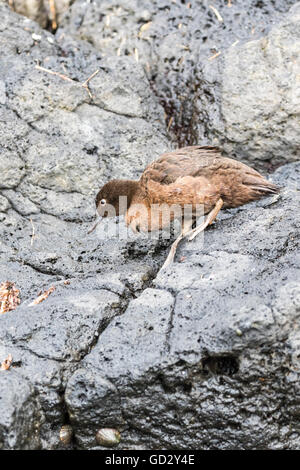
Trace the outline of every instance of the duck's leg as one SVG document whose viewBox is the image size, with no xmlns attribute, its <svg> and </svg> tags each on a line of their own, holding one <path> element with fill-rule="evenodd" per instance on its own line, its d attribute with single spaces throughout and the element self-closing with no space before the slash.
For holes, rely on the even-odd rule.
<svg viewBox="0 0 300 470">
<path fill-rule="evenodd" d="M 208 214 L 206 219 L 201 225 L 196 227 L 195 229 L 191 230 L 185 235 L 190 242 L 192 240 L 209 225 L 214 221 L 222 207 L 224 202 L 223 201 L 221 197 L 217 202 L 214 208 Z"/>
<path fill-rule="evenodd" d="M 191 232 L 191 228 L 193 224 L 193 219 L 189 219 L 189 220 L 183 222 L 182 226 L 182 230 L 180 234 L 176 240 L 175 240 L 171 246 L 171 248 L 167 258 L 166 259 L 161 269 L 163 269 L 170 265 L 173 261 L 176 253 L 177 247 L 179 243 L 187 234 Z"/>
<path fill-rule="evenodd" d="M 223 201 L 221 197 L 217 202 L 215 206 L 212 210 L 207 216 L 206 220 L 201 225 L 196 227 L 196 228 L 191 230 L 193 223 L 193 218 L 183 222 L 182 230 L 178 238 L 174 241 L 172 245 L 168 256 L 166 260 L 161 269 L 163 269 L 170 265 L 174 260 L 178 244 L 184 238 L 188 238 L 189 241 L 193 239 L 202 231 L 209 225 L 214 221 L 223 205 Z"/>
</svg>

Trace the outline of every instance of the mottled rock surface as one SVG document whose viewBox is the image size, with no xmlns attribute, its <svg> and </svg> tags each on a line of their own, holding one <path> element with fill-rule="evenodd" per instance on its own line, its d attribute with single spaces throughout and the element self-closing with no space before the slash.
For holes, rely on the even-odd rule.
<svg viewBox="0 0 300 470">
<path fill-rule="evenodd" d="M 101 58 L 98 52 L 85 43 L 56 41 L 53 35 L 40 29 L 36 23 L 15 14 L 4 4 L 0 4 L 1 23 L 0 30 L 1 65 L 0 70 L 1 95 L 0 114 L 0 175 L 0 281 L 12 280 L 20 290 L 21 306 L 17 310 L 1 315 L 0 363 L 11 353 L 13 357 L 12 370 L 0 371 L 1 404 L 6 408 L 0 418 L 0 446 L 6 448 L 54 448 L 59 446 L 59 427 L 68 420 L 64 403 L 65 380 L 97 341 L 98 336 L 113 317 L 123 312 L 130 299 L 138 294 L 151 280 L 166 250 L 169 241 L 149 240 L 142 237 L 127 237 L 123 222 L 103 225 L 96 233 L 86 236 L 95 214 L 94 198 L 99 186 L 111 177 L 137 178 L 145 165 L 168 147 L 162 110 L 151 90 L 142 68 L 130 58 Z M 35 306 L 29 306 L 33 299 L 53 285 L 56 289 L 45 302 Z M 105 231 L 110 228 L 123 230 L 123 239 L 118 241 L 117 234 L 108 237 Z M 88 82 L 91 95 L 80 85 L 98 69 L 99 73 Z M 37 65 L 64 76 L 54 75 L 36 67 Z"/>
<path fill-rule="evenodd" d="M 13 360 L 10 370 L 0 370 L 0 449 L 49 449 L 64 448 L 59 439 L 60 426 L 71 423 L 75 435 L 68 448 L 100 449 L 94 437 L 100 428 L 114 428 L 122 434 L 118 448 L 299 449 L 299 315 L 300 311 L 299 204 L 299 162 L 283 165 L 270 177 L 283 188 L 281 195 L 236 210 L 223 212 L 202 238 L 181 245 L 174 265 L 164 272 L 158 272 L 168 249 L 169 240 L 127 234 L 122 219 L 101 224 L 93 234 L 86 236 L 94 216 L 94 195 L 101 184 L 110 178 L 137 178 L 147 163 L 173 145 L 170 132 L 178 139 L 223 139 L 225 149 L 247 160 L 261 162 L 269 160 L 270 166 L 296 159 L 297 136 L 295 129 L 298 101 L 295 75 L 297 38 L 298 5 L 285 20 L 282 16 L 293 2 L 252 2 L 234 2 L 231 8 L 214 3 L 224 20 L 221 24 L 206 2 L 161 2 L 127 2 L 127 14 L 120 2 L 101 2 L 104 17 L 99 16 L 97 36 L 95 26 L 100 2 L 75 2 L 55 36 L 0 3 L 0 282 L 10 280 L 20 289 L 21 306 L 0 316 L 0 364 L 11 353 Z M 255 92 L 248 77 L 257 65 L 263 66 L 267 78 Z M 257 109 L 257 129 L 253 127 L 253 106 L 245 97 L 257 93 L 265 99 Z M 160 99 L 167 112 L 178 110 L 168 135 Z M 235 96 L 230 79 L 243 83 L 246 96 Z M 33 300 L 52 286 L 56 288 L 43 303 L 32 305 Z M 132 31 L 119 51 L 122 33 Z M 207 59 L 222 47 L 222 54 L 212 61 Z M 81 25 L 75 22 L 79 9 L 83 15 Z M 267 61 L 271 60 L 273 72 L 268 76 Z M 171 55 L 177 40 L 181 48 Z M 237 38 L 241 42 L 225 51 Z M 178 64 L 183 50 L 187 58 Z M 82 86 L 90 76 L 89 89 Z M 241 60 L 247 57 L 249 71 Z M 268 158 L 261 149 L 268 146 Z M 140 33 L 150 39 L 135 38 Z M 273 100 L 281 105 L 273 110 Z M 83 37 L 89 29 L 91 38 Z"/>
<path fill-rule="evenodd" d="M 124 0 L 94 1 L 91 5 L 83 0 L 76 0 L 64 17 L 57 35 L 67 33 L 92 43 L 103 55 L 131 55 L 143 65 L 154 89 L 165 109 L 167 122 L 173 141 L 179 144 L 213 143 L 221 145 L 226 153 L 263 168 L 273 168 L 280 163 L 295 161 L 299 156 L 299 130 L 300 100 L 299 96 L 300 4 L 294 1 L 236 0 L 232 3 L 220 0 L 214 2 L 199 0 L 171 2 L 167 0 Z M 285 16 L 292 4 L 294 8 Z"/>
<path fill-rule="evenodd" d="M 120 448 L 233 449 L 298 449 L 300 445 L 298 418 L 300 403 L 299 386 L 299 317 L 300 313 L 299 200 L 300 164 L 284 166 L 274 174 L 274 180 L 284 188 L 280 197 L 228 213 L 204 234 L 204 239 L 183 244 L 177 256 L 178 262 L 157 276 L 152 287 L 145 290 L 139 298 L 131 301 L 125 313 L 111 322 L 93 349 L 81 362 L 81 366 L 68 381 L 65 397 L 70 417 L 76 431 L 78 444 L 84 448 L 96 447 L 95 436 L 97 426 L 114 427 L 121 431 L 122 437 Z"/>
<path fill-rule="evenodd" d="M 64 13 L 66 12 L 73 0 L 51 0 L 53 1 L 45 0 L 0 0 L 0 1 L 8 3 L 15 12 L 25 16 L 39 23 L 41 27 L 46 28 L 47 26 L 56 28 L 56 26 L 60 21 Z"/>
</svg>

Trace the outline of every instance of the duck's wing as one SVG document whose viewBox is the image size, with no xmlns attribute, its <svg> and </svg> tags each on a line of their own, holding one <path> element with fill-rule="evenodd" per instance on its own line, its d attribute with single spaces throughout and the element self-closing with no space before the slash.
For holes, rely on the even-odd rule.
<svg viewBox="0 0 300 470">
<path fill-rule="evenodd" d="M 223 157 L 217 147 L 205 146 L 189 146 L 172 152 L 166 153 L 149 165 L 145 170 L 140 179 L 140 184 L 149 201 L 153 203 L 161 201 L 160 192 L 172 186 L 173 192 L 177 180 L 178 184 L 184 177 L 188 177 L 189 183 L 192 184 L 191 178 L 197 179 L 203 188 L 204 177 L 210 184 L 209 193 L 211 193 L 212 187 L 217 194 L 224 199 L 225 207 L 234 207 L 262 197 L 268 194 L 278 192 L 278 188 L 267 180 L 258 172 L 247 165 L 227 157 Z"/>
<path fill-rule="evenodd" d="M 217 147 L 205 146 L 191 146 L 176 150 L 176 151 L 165 153 L 156 160 L 147 166 L 141 177 L 140 182 L 143 189 L 146 193 L 149 191 L 149 183 L 152 182 L 158 183 L 162 185 L 168 185 L 174 183 L 178 178 L 186 176 L 200 176 L 203 172 L 207 173 L 208 168 L 212 168 L 216 162 L 222 159 L 221 153 Z"/>
</svg>

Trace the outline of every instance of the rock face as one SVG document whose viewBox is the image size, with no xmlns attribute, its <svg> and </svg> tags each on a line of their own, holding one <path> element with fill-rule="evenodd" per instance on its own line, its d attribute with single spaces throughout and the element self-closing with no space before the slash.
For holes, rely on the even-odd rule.
<svg viewBox="0 0 300 470">
<path fill-rule="evenodd" d="M 205 3 L 161 2 L 102 2 L 75 2 L 55 36 L 41 29 L 35 22 L 14 13 L 4 2 L 0 3 L 0 144 L 0 282 L 11 280 L 20 291 L 21 306 L 0 316 L 0 365 L 11 353 L 13 361 L 9 370 L 0 370 L 0 449 L 53 449 L 65 447 L 59 437 L 60 427 L 71 424 L 75 435 L 68 448 L 101 449 L 95 438 L 99 429 L 112 428 L 121 433 L 120 449 L 186 448 L 221 449 L 299 449 L 299 317 L 300 313 L 299 200 L 300 163 L 296 161 L 282 166 L 270 177 L 283 188 L 280 196 L 235 210 L 222 212 L 217 222 L 193 242 L 182 243 L 174 265 L 163 272 L 158 272 L 168 250 L 169 240 L 127 234 L 122 220 L 103 223 L 92 235 L 86 236 L 94 217 L 94 197 L 99 186 L 110 178 L 138 178 L 145 165 L 173 145 L 172 136 L 222 142 L 226 150 L 248 161 L 273 164 L 296 160 L 298 98 L 295 80 L 298 4 L 284 20 L 282 14 L 292 2 L 249 2 L 250 15 L 237 0 L 232 7 L 216 5 L 223 23 Z M 238 38 L 241 42 L 207 63 L 212 47 L 227 47 Z M 159 97 L 166 110 L 179 111 L 168 133 Z M 55 289 L 43 303 L 32 305 L 33 299 L 53 285 Z M 255 91 L 251 79 L 258 73 L 259 90 Z M 256 19 L 253 41 L 246 42 Z M 179 48 L 171 57 L 176 42 L 191 49 Z M 233 29 L 233 19 L 239 10 L 239 22 Z M 264 29 L 280 16 L 280 24 Z M 96 34 L 95 14 L 101 25 Z M 249 99 L 256 93 L 260 105 Z M 179 51 L 186 58 L 178 65 Z M 184 89 L 184 100 L 179 100 L 179 90 Z M 127 31 L 126 41 L 121 45 L 123 31 Z"/>
<path fill-rule="evenodd" d="M 298 162 L 282 168 L 274 174 L 274 180 L 284 187 L 282 197 L 228 214 L 205 233 L 204 239 L 184 244 L 177 258 L 185 258 L 166 271 L 159 273 L 152 287 L 145 290 L 139 298 L 131 301 L 125 313 L 114 319 L 100 337 L 97 343 L 68 382 L 65 396 L 69 414 L 76 431 L 77 441 L 84 448 L 96 448 L 95 435 L 98 427 L 114 427 L 122 432 L 121 448 L 214 449 L 298 449 L 300 444 L 297 423 L 300 403 L 298 358 L 300 301 L 299 212 L 299 196 L 300 166 Z"/>
<path fill-rule="evenodd" d="M 0 446 L 4 448 L 56 448 L 59 444 L 59 429 L 66 419 L 63 391 L 68 376 L 97 341 L 98 336 L 113 317 L 123 312 L 129 300 L 149 283 L 166 250 L 168 241 L 148 240 L 142 237 L 118 240 L 117 235 L 105 238 L 105 223 L 96 233 L 86 236 L 95 214 L 94 198 L 96 191 L 110 177 L 136 178 L 148 162 L 168 148 L 162 110 L 151 90 L 142 68 L 130 58 L 100 58 L 99 53 L 86 44 L 73 41 L 59 42 L 28 19 L 12 13 L 6 5 L 0 3 L 1 25 L 0 38 L 1 50 L 0 85 L 1 95 L 0 116 L 1 156 L 0 209 L 0 281 L 12 280 L 21 291 L 21 307 L 1 316 L 0 363 L 11 353 L 13 357 L 13 370 L 0 371 L 1 406 L 5 407 L 0 419 Z M 33 307 L 28 304 L 52 285 L 57 289 L 44 303 Z M 89 81 L 89 91 L 80 85 L 98 69 L 99 73 Z M 63 77 L 51 74 L 47 70 L 61 73 Z"/>
<path fill-rule="evenodd" d="M 62 16 L 69 7 L 73 0 L 52 0 L 52 2 L 48 0 L 0 0 L 9 3 L 14 11 L 27 17 L 39 23 L 41 27 L 45 28 L 50 24 L 54 26 L 54 29 L 56 29 L 55 25 L 59 23 L 62 17 Z"/>
<path fill-rule="evenodd" d="M 96 1 L 91 5 L 82 0 L 76 0 L 62 20 L 58 35 L 62 32 L 87 40 L 105 55 L 131 55 L 143 65 L 167 114 L 167 123 L 174 141 L 181 145 L 186 144 L 212 143 L 221 145 L 227 154 L 264 168 L 273 167 L 281 163 L 295 161 L 299 156 L 299 116 L 300 112 L 299 89 L 299 56 L 300 40 L 299 36 L 300 14 L 299 4 L 293 8 L 284 20 L 284 14 L 295 1 L 275 1 L 237 0 L 233 2 L 179 1 L 120 0 Z M 282 21 L 280 25 L 269 29 L 277 21 Z"/>
</svg>

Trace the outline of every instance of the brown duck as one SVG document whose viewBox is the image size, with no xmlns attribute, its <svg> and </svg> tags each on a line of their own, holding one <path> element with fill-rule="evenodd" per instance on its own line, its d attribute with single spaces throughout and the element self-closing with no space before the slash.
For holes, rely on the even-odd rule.
<svg viewBox="0 0 300 470">
<path fill-rule="evenodd" d="M 222 156 L 218 148 L 207 146 L 192 146 L 179 149 L 165 154 L 147 166 L 139 181 L 127 180 L 111 180 L 102 187 L 96 196 L 96 207 L 100 218 L 110 216 L 109 206 L 114 209 L 113 215 L 125 215 L 125 222 L 134 231 L 150 231 L 162 229 L 173 219 L 180 219 L 182 224 L 182 232 L 172 245 L 171 250 L 163 266 L 164 268 L 173 261 L 178 243 L 184 238 L 191 240 L 213 222 L 221 208 L 234 208 L 271 194 L 278 193 L 279 189 L 275 185 L 268 181 L 259 173 L 245 164 Z M 195 219 L 200 215 L 199 206 L 203 213 L 207 215 L 206 220 L 200 225 L 192 229 Z M 191 208 L 190 217 L 183 217 L 183 209 L 186 204 Z M 170 206 L 177 208 L 170 212 Z M 98 225 L 98 221 L 90 232 Z M 120 200 L 120 196 L 127 197 Z"/>
</svg>

